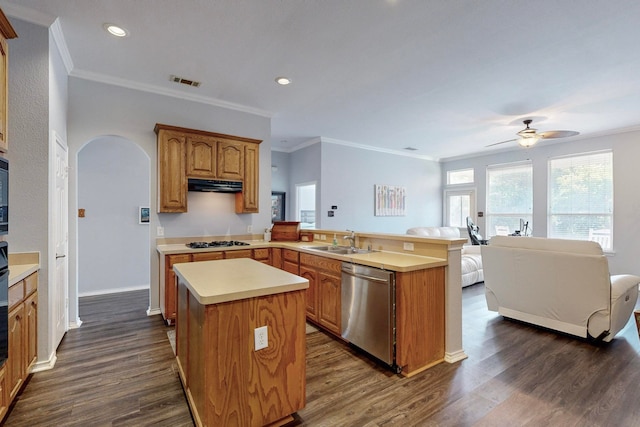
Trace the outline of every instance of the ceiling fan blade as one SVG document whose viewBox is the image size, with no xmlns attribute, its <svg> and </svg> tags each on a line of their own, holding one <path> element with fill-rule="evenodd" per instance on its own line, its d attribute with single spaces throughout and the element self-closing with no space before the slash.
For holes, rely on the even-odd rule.
<svg viewBox="0 0 640 427">
<path fill-rule="evenodd" d="M 517 139 L 511 139 L 509 140 L 503 141 L 487 145 L 484 147 L 490 147 L 498 145 L 515 141 L 517 141 Z"/>
<path fill-rule="evenodd" d="M 554 131 L 548 131 L 537 134 L 542 138 L 546 139 L 559 138 L 563 138 L 578 135 L 579 133 L 580 132 L 572 131 L 561 130 L 558 130 Z"/>
</svg>

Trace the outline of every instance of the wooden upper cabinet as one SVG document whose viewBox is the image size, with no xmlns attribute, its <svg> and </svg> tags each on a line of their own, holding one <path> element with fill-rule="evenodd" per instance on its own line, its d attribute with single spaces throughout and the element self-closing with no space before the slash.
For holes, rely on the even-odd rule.
<svg viewBox="0 0 640 427">
<path fill-rule="evenodd" d="M 217 174 L 219 179 L 244 180 L 245 160 L 244 144 L 240 142 L 228 140 L 220 140 L 218 143 L 218 157 Z"/>
<path fill-rule="evenodd" d="M 185 134 L 157 128 L 158 140 L 158 212 L 172 213 L 187 212 L 187 187 L 186 164 L 186 139 Z"/>
<path fill-rule="evenodd" d="M 217 141 L 213 138 L 195 135 L 187 137 L 187 176 L 208 179 L 213 179 L 217 178 L 217 171 L 216 167 L 217 161 Z"/>
<path fill-rule="evenodd" d="M 246 138 L 160 124 L 156 124 L 154 131 L 158 136 L 158 212 L 173 213 L 187 212 L 188 178 L 213 179 L 243 182 L 243 192 L 236 194 L 235 213 L 257 213 L 259 208 L 259 148 L 260 140 Z"/>
<path fill-rule="evenodd" d="M 242 193 L 236 194 L 236 213 L 257 213 L 259 210 L 259 144 L 245 144 L 244 149 L 244 174 L 243 189 Z"/>
<path fill-rule="evenodd" d="M 8 118 L 8 48 L 6 40 L 17 37 L 17 34 L 0 8 L 0 152 L 8 152 L 7 126 Z"/>
</svg>

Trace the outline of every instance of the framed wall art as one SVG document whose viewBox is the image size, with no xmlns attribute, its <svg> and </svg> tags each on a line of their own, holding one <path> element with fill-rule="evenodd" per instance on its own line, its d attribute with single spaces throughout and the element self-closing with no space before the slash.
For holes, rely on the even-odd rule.
<svg viewBox="0 0 640 427">
<path fill-rule="evenodd" d="M 384 185 L 380 185 L 376 184 L 374 187 L 374 197 L 375 201 L 374 212 L 374 216 L 405 216 L 406 208 L 406 188 L 402 186 Z"/>
</svg>

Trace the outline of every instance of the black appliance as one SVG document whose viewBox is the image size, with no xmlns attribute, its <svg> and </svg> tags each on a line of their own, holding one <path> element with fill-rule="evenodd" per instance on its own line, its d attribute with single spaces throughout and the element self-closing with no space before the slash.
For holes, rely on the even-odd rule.
<svg viewBox="0 0 640 427">
<path fill-rule="evenodd" d="M 2 241 L 0 244 L 0 366 L 3 365 L 8 357 L 8 289 L 9 279 L 8 256 L 8 245 L 6 241 Z"/>
<path fill-rule="evenodd" d="M 8 234 L 9 208 L 8 198 L 9 190 L 8 192 L 9 170 L 9 164 L 7 160 L 0 157 L 0 235 L 4 235 Z"/>
<path fill-rule="evenodd" d="M 212 192 L 235 193 L 242 192 L 243 186 L 242 182 L 236 181 L 207 180 L 203 179 L 188 179 L 188 191 Z"/>
<path fill-rule="evenodd" d="M 250 244 L 245 242 L 239 241 L 214 241 L 210 242 L 191 242 L 186 244 L 186 246 L 193 249 L 202 248 L 230 247 L 235 246 L 247 246 Z"/>
</svg>

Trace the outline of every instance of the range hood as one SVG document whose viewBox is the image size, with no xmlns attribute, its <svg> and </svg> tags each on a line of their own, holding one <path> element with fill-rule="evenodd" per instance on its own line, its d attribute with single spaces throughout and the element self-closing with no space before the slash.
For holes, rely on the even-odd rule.
<svg viewBox="0 0 640 427">
<path fill-rule="evenodd" d="M 242 192 L 242 182 L 234 181 L 209 180 L 201 179 L 193 179 L 189 178 L 188 181 L 188 191 L 213 192 L 235 193 Z"/>
</svg>

